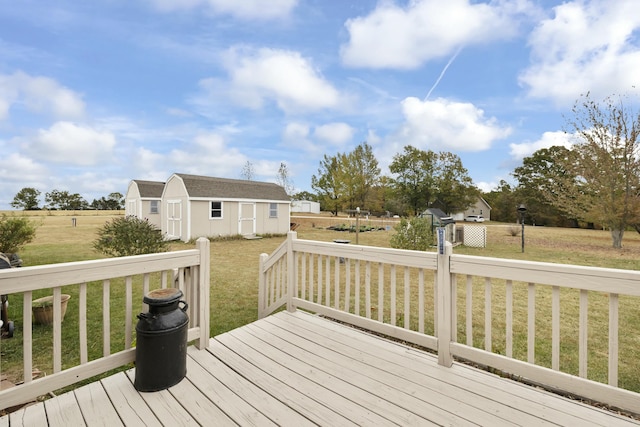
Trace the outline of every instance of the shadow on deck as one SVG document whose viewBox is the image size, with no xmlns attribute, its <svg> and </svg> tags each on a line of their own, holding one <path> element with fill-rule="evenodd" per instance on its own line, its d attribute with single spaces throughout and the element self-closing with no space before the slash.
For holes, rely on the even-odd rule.
<svg viewBox="0 0 640 427">
<path fill-rule="evenodd" d="M 123 372 L 13 413 L 0 419 L 0 426 L 37 425 L 90 425 L 98 421 L 104 425 L 297 425 L 322 425 L 333 426 L 356 425 L 476 425 L 492 426 L 535 425 L 599 426 L 640 425 L 640 422 L 458 363 L 449 368 L 438 365 L 436 356 L 297 310 L 293 313 L 281 312 L 211 339 L 207 351 L 189 347 L 186 379 L 168 390 L 152 393 L 138 393 L 133 386 L 134 371 Z"/>
</svg>

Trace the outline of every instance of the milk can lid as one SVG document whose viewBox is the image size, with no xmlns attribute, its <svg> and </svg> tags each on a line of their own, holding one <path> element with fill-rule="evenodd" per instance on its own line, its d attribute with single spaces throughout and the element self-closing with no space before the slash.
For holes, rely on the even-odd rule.
<svg viewBox="0 0 640 427">
<path fill-rule="evenodd" d="M 182 291 L 176 288 L 166 288 L 164 289 L 159 289 L 153 290 L 147 293 L 143 298 L 143 302 L 149 305 L 159 306 L 172 304 L 180 300 L 183 295 Z"/>
</svg>

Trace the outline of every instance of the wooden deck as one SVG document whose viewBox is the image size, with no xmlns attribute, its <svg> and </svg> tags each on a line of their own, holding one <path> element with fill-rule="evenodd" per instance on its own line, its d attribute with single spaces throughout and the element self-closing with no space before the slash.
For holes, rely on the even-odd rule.
<svg viewBox="0 0 640 427">
<path fill-rule="evenodd" d="M 168 390 L 154 393 L 138 393 L 133 387 L 134 371 L 120 373 L 49 400 L 22 409 L 0 419 L 0 426 L 19 426 L 132 425 L 198 425 L 211 426 L 234 425 L 317 425 L 334 426 L 357 425 L 430 425 L 537 426 L 541 425 L 596 426 L 640 425 L 640 422 L 457 363 L 450 368 L 438 365 L 435 356 L 299 311 L 295 313 L 282 312 L 211 339 L 208 351 L 189 348 L 186 379 Z"/>
</svg>

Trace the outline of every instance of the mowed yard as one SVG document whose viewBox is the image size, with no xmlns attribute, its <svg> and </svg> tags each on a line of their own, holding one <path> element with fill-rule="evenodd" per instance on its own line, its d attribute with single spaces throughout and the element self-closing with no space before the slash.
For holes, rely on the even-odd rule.
<svg viewBox="0 0 640 427">
<path fill-rule="evenodd" d="M 626 232 L 621 251 L 612 249 L 608 231 L 538 227 L 525 226 L 525 252 L 521 253 L 521 236 L 511 236 L 510 229 L 516 225 L 485 223 L 488 231 L 486 248 L 456 247 L 453 253 L 637 270 L 640 266 L 640 234 L 634 231 Z M 260 253 L 272 253 L 285 239 L 285 235 L 254 240 L 216 240 L 211 243 L 211 330 L 213 336 L 257 320 L 258 276 Z M 95 212 L 58 213 L 38 213 L 31 218 L 39 224 L 36 239 L 20 252 L 25 266 L 93 259 L 103 257 L 91 247 L 98 230 L 107 221 L 123 213 L 119 212 Z M 291 221 L 299 224 L 297 238 L 324 241 L 347 239 L 355 245 L 356 233 L 332 231 L 325 228 L 332 225 L 350 224 L 347 217 L 313 216 L 293 216 Z M 18 358 L 20 339 L 21 296 L 10 297 L 10 318 L 18 324 L 16 338 L 2 341 L 0 373 L 7 374 L 19 368 L 21 362 Z M 629 350 L 620 358 L 640 361 L 640 302 L 636 297 L 624 301 L 629 313 L 621 321 L 621 335 L 629 334 Z M 388 247 L 396 220 L 362 219 L 360 223 L 384 229 L 378 231 L 358 233 L 359 245 Z M 623 387 L 640 392 L 640 380 L 632 378 L 640 365 L 621 368 Z M 72 328 L 73 314 L 77 306 L 72 295 L 65 324 Z M 35 358 L 34 365 L 44 371 L 48 371 L 47 352 L 43 351 L 42 359 Z M 600 371 L 595 373 L 596 379 L 606 378 L 606 362 L 601 369 L 596 359 L 592 366 Z M 191 249 L 195 246 L 190 243 L 173 242 L 171 250 Z M 571 336 L 576 322 L 568 318 L 563 335 Z M 41 331 L 34 331 L 34 341 L 51 333 L 36 325 Z M 123 332 L 112 327 L 115 345 Z M 545 359 L 549 356 L 543 349 L 537 357 Z M 91 327 L 100 328 L 100 316 L 97 320 Z M 600 304 L 599 298 L 594 298 L 594 304 Z M 606 341 L 606 335 L 595 339 Z M 485 292 L 478 286 L 479 295 Z M 501 298 L 498 290 L 494 298 Z M 478 312 L 478 322 L 483 318 Z M 603 323 L 602 329 L 606 331 L 607 326 Z M 101 349 L 97 348 L 96 353 L 101 354 Z M 71 218 L 76 218 L 74 227 Z M 462 297 L 459 290 L 459 304 Z"/>
</svg>

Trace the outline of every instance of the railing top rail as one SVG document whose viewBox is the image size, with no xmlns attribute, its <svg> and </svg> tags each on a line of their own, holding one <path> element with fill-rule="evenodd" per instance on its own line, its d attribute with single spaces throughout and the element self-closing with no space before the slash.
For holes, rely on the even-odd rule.
<svg viewBox="0 0 640 427">
<path fill-rule="evenodd" d="M 180 251 L 84 261 L 8 269 L 0 269 L 0 294 L 7 294 L 16 293 L 72 284 L 109 279 L 131 275 L 148 273 L 176 268 L 181 268 L 200 264 L 200 251 L 195 249 Z"/>
<path fill-rule="evenodd" d="M 640 296 L 640 271 L 585 266 L 558 264 L 545 262 L 527 261 L 453 254 L 450 259 L 451 273 L 472 275 L 549 285 L 609 293 L 615 293 L 636 296 Z"/>
<path fill-rule="evenodd" d="M 437 267 L 437 254 L 434 252 L 427 252 L 359 245 L 354 245 L 298 239 L 293 239 L 293 251 L 305 252 L 328 256 L 335 256 L 366 261 L 400 265 L 409 267 L 424 268 L 435 270 Z"/>
<path fill-rule="evenodd" d="M 271 268 L 277 260 L 286 254 L 288 242 L 286 240 L 277 247 L 270 255 L 266 255 L 269 256 L 264 265 L 264 270 Z"/>
</svg>

